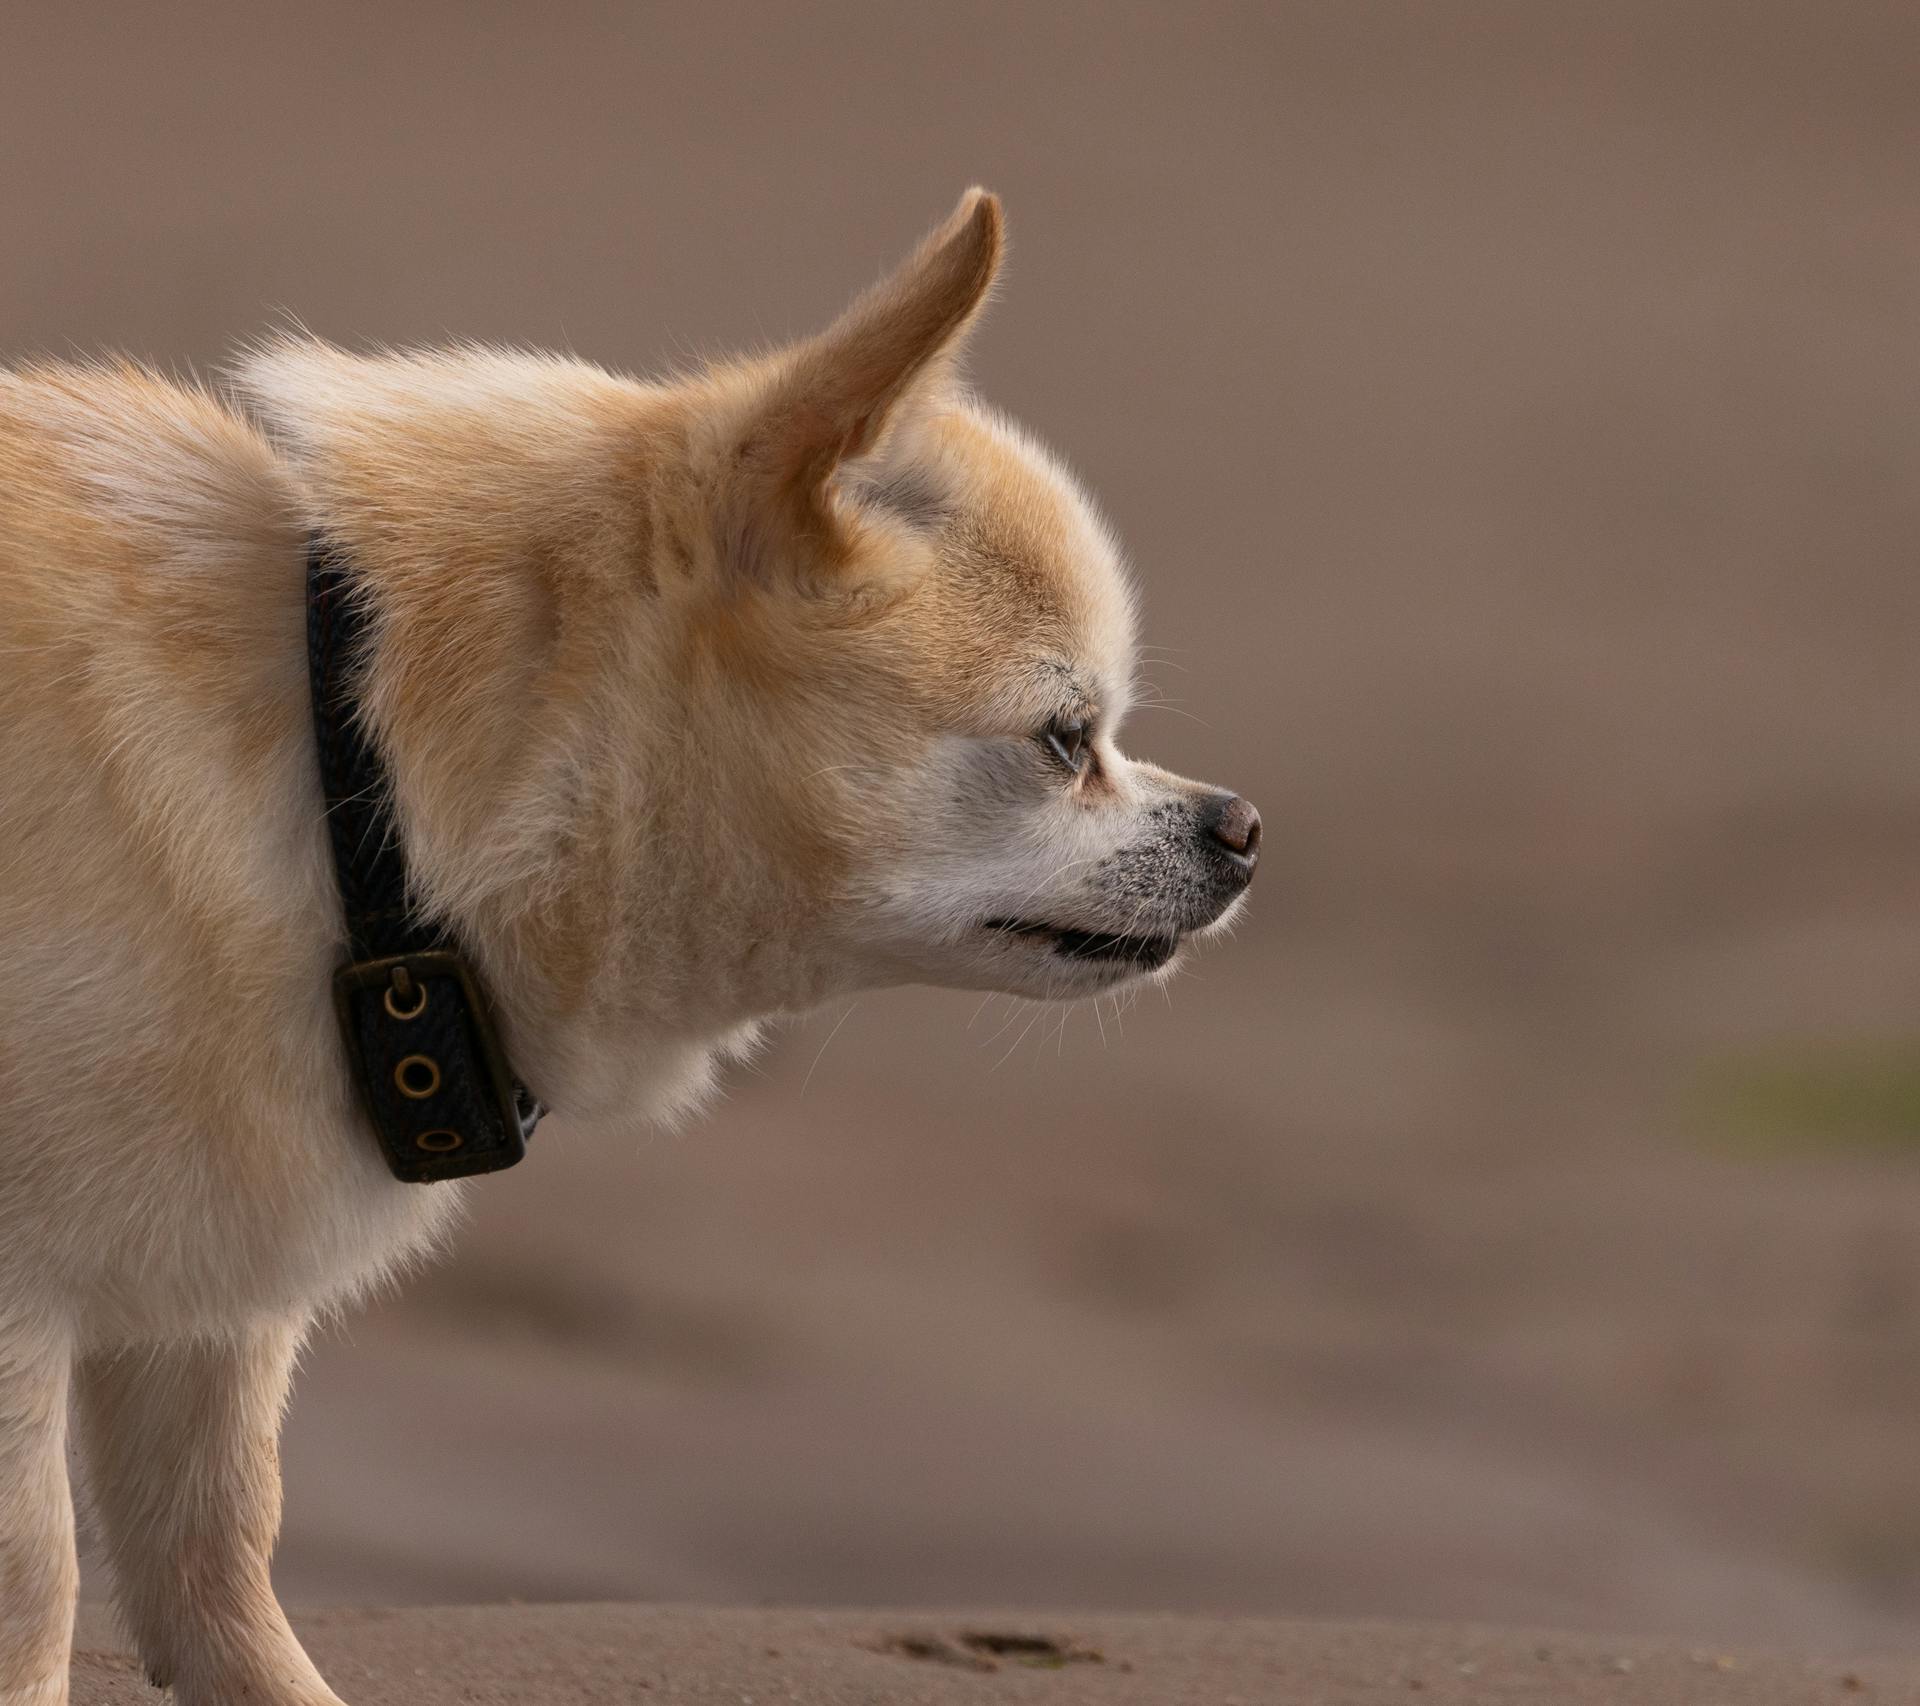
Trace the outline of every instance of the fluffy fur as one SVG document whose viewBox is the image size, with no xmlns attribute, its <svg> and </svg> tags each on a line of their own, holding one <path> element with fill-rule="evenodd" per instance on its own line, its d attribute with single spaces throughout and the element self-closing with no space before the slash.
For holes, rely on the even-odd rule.
<svg viewBox="0 0 1920 1706">
<path fill-rule="evenodd" d="M 757 1022 L 848 990 L 918 980 L 1073 998 L 1158 973 L 1183 938 L 1229 912 L 1251 874 L 1259 827 L 1244 802 L 1125 759 L 1113 741 L 1131 686 L 1132 610 L 1106 528 L 1056 463 L 960 389 L 953 364 L 1000 266 L 999 204 L 976 190 L 907 263 L 816 339 L 669 383 L 637 383 L 574 360 L 469 349 L 363 357 L 295 338 L 250 353 L 221 392 L 122 366 L 48 366 L 0 376 L 0 1107 L 0 1706 L 64 1702 L 75 1566 L 63 1453 L 69 1387 L 123 1611 L 151 1673 L 191 1706 L 335 1702 L 289 1632 L 267 1582 L 279 1500 L 275 1434 L 304 1325 L 436 1242 L 459 1191 L 393 1182 L 356 1108 L 328 1000 L 344 936 L 323 832 L 304 657 L 304 540 L 323 529 L 355 564 L 375 633 L 362 710 L 387 754 L 420 903 L 451 923 L 493 990 L 517 1070 L 571 1126 L 589 1129 L 686 1108 Z"/>
</svg>

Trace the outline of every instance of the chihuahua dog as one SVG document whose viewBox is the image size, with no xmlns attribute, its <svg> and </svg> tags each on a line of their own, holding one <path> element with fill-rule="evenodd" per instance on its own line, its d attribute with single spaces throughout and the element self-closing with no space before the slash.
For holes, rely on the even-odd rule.
<svg viewBox="0 0 1920 1706">
<path fill-rule="evenodd" d="M 355 726 L 385 768 L 412 909 L 448 933 L 489 993 L 501 1046 L 533 1093 L 577 1128 L 676 1115 L 765 1021 L 849 991 L 917 981 L 1070 1001 L 1166 974 L 1187 942 L 1234 912 L 1255 869 L 1261 825 L 1243 798 L 1125 757 L 1117 743 L 1132 671 L 1132 607 L 1113 541 L 1089 500 L 1040 446 L 963 389 L 956 364 L 1002 261 L 1001 206 L 975 190 L 914 254 L 821 334 L 768 354 L 646 384 L 570 359 L 468 348 L 363 356 L 289 336 L 248 353 L 222 388 L 186 386 L 129 365 L 46 365 L 0 374 L 0 1461 L 0 1706 L 64 1703 L 77 1575 L 65 1451 L 69 1405 L 121 1612 L 150 1676 L 188 1706 L 339 1706 L 289 1629 L 268 1582 L 280 1500 L 276 1437 L 296 1351 L 309 1322 L 436 1245 L 462 1187 L 401 1182 L 384 1162 L 332 1002 L 347 937 L 316 748 L 307 635 L 311 541 L 322 540 L 366 617 L 366 651 L 352 681 Z"/>
</svg>

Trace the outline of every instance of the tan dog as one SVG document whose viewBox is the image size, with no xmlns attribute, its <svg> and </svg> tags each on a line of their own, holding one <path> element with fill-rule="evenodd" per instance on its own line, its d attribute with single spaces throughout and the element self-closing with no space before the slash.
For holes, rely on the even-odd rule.
<svg viewBox="0 0 1920 1706">
<path fill-rule="evenodd" d="M 1087 500 L 1037 446 L 960 390 L 952 365 L 994 279 L 1003 245 L 998 202 L 975 191 L 908 262 L 817 339 L 673 383 L 639 384 L 572 360 L 461 350 L 368 359 L 289 339 L 242 363 L 235 402 L 127 367 L 48 367 L 0 376 L 0 1680 L 0 1706 L 64 1702 L 76 1571 L 64 1449 L 69 1387 L 122 1609 L 150 1673 L 192 1706 L 335 1702 L 277 1608 L 267 1573 L 280 1508 L 275 1434 L 304 1328 L 436 1242 L 460 1187 L 401 1185 L 386 1172 L 350 1083 L 328 991 L 344 938 L 318 789 L 305 648 L 304 541 L 320 529 L 362 576 L 377 636 L 360 704 L 392 774 L 397 816 L 424 909 L 448 923 L 491 987 L 515 1068 L 570 1123 L 597 1127 L 686 1108 L 760 1021 L 847 991 L 917 980 L 1049 998 L 1095 995 L 1165 970 L 1184 939 L 1231 912 L 1254 868 L 1259 820 L 1243 800 L 1126 759 L 1115 744 L 1132 670 L 1130 604 L 1108 535 Z"/>
</svg>

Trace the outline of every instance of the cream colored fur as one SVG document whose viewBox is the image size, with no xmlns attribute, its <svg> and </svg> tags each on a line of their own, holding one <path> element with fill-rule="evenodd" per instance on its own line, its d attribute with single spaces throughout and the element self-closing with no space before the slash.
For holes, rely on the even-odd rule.
<svg viewBox="0 0 1920 1706">
<path fill-rule="evenodd" d="M 1065 998 L 1118 987 L 1148 962 L 1070 946 L 1117 937 L 1173 943 L 1230 912 L 1252 863 L 1224 867 L 1200 820 L 1223 796 L 1126 759 L 1113 741 L 1131 687 L 1131 609 L 1110 540 L 1087 501 L 1045 454 L 960 389 L 953 362 L 999 268 L 999 205 L 976 191 L 912 259 L 815 340 L 670 383 L 642 384 L 572 360 L 467 349 L 363 358 L 294 338 L 249 354 L 224 393 L 113 365 L 0 373 L 0 1591 L 0 1706 L 62 1703 L 75 1577 L 63 1454 L 69 1393 L 124 1616 L 152 1674 L 191 1706 L 333 1702 L 276 1607 L 266 1574 L 278 1518 L 277 1424 L 305 1324 L 435 1246 L 457 1209 L 458 1187 L 396 1184 L 357 1111 L 328 998 L 344 938 L 323 829 L 304 656 L 304 542 L 322 528 L 360 571 L 377 638 L 362 703 L 394 774 L 397 811 L 423 904 L 452 925 L 492 988 L 517 1070 L 576 1132 L 675 1114 L 764 1020 L 849 990 L 917 979 Z M 1084 720 L 1087 761 L 1067 769 L 1046 732 Z"/>
</svg>

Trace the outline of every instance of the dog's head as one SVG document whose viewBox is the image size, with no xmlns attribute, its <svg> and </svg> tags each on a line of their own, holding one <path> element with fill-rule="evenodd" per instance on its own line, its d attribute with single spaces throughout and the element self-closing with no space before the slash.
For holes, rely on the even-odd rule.
<svg viewBox="0 0 1920 1706">
<path fill-rule="evenodd" d="M 828 933 L 861 963 L 864 979 L 921 981 L 1044 997 L 1092 995 L 1168 968 L 1187 939 L 1223 923 L 1244 895 L 1259 856 L 1260 817 L 1244 798 L 1128 758 L 1119 743 L 1134 684 L 1133 605 L 1114 541 L 1086 495 L 1043 448 L 969 397 L 953 373 L 960 347 L 994 283 L 1004 242 L 998 201 L 976 190 L 917 253 L 821 336 L 770 360 L 717 374 L 708 492 L 719 542 L 718 585 L 734 587 L 721 624 L 761 674 L 767 739 L 791 744 L 779 767 L 784 817 L 826 826 L 834 873 Z"/>
<path fill-rule="evenodd" d="M 1131 602 L 1114 545 L 1088 499 L 1045 451 L 970 397 L 954 366 L 1000 266 L 1000 205 L 975 191 L 911 259 L 815 339 L 664 384 L 640 385 L 578 362 L 474 350 L 360 358 L 305 339 L 281 340 L 248 360 L 239 378 L 296 469 L 304 514 L 360 567 L 381 640 L 364 689 L 368 716 L 387 745 L 413 867 L 429 899 L 478 943 L 517 1033 L 579 1055 L 639 1025 L 692 1037 L 844 990 L 915 980 L 1052 998 L 1096 994 L 1166 969 L 1185 941 L 1229 916 L 1258 859 L 1260 819 L 1240 797 L 1127 758 L 1119 744 L 1134 668 Z"/>
</svg>

